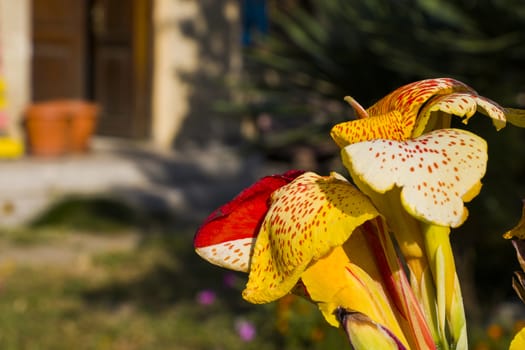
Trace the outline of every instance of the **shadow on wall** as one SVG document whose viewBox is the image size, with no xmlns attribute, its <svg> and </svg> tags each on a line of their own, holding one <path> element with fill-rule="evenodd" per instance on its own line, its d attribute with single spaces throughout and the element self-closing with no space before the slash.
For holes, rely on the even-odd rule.
<svg viewBox="0 0 525 350">
<path fill-rule="evenodd" d="M 173 44 L 168 45 L 173 48 L 180 47 L 180 37 L 188 40 L 186 44 L 192 57 L 178 57 L 176 52 L 171 52 L 173 59 L 180 63 L 173 66 L 174 79 L 182 85 L 181 91 L 186 94 L 185 101 L 187 105 L 185 112 L 177 107 L 182 119 L 180 126 L 177 131 L 173 146 L 179 149 L 187 147 L 205 147 L 216 142 L 230 144 L 236 144 L 240 139 L 239 122 L 237 118 L 219 113 L 215 107 L 217 101 L 227 101 L 234 98 L 230 83 L 238 77 L 241 67 L 240 57 L 241 53 L 239 13 L 239 2 L 230 0 L 224 1 L 205 0 L 196 2 L 181 2 L 180 6 L 186 8 L 188 14 L 175 21 L 169 21 L 162 25 L 167 27 L 160 29 L 169 31 L 174 30 L 179 33 L 179 38 L 173 37 Z"/>
</svg>

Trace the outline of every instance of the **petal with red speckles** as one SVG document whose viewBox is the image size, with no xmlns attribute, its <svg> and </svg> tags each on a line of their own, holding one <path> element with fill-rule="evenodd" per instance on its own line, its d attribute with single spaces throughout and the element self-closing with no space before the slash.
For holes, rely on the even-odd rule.
<svg viewBox="0 0 525 350">
<path fill-rule="evenodd" d="M 411 136 L 421 107 L 432 97 L 461 91 L 476 93 L 473 89 L 456 80 L 448 78 L 441 78 L 437 79 L 429 79 L 415 82 L 401 87 L 384 97 L 372 106 L 364 111 L 355 100 L 350 97 L 345 98 L 354 108 L 358 113 L 361 119 L 341 123 L 334 126 L 331 131 L 331 135 L 335 142 L 341 147 L 354 143 L 376 139 L 404 140 Z"/>
<path fill-rule="evenodd" d="M 440 96 L 433 98 L 422 108 L 416 121 L 416 125 L 412 133 L 412 137 L 419 136 L 429 129 L 428 125 L 434 123 L 428 120 L 433 116 L 440 118 L 448 117 L 452 115 L 458 116 L 463 118 L 463 123 L 467 124 L 468 120 L 478 111 L 490 117 L 497 130 L 499 130 L 506 125 L 506 110 L 494 102 L 475 93 L 466 93 L 454 93 Z M 438 114 L 434 112 L 443 112 Z M 431 127 L 430 129 L 436 129 Z"/>
<path fill-rule="evenodd" d="M 404 140 L 410 137 L 412 128 L 405 125 L 406 118 L 398 111 L 394 110 L 386 114 L 340 123 L 334 126 L 331 130 L 331 136 L 336 143 L 341 148 L 354 143 L 376 139 Z"/>
<path fill-rule="evenodd" d="M 418 81 L 401 87 L 384 97 L 366 110 L 350 97 L 344 97 L 352 106 L 360 119 L 339 123 L 332 128 L 331 135 L 335 142 L 342 148 L 349 144 L 376 139 L 403 140 L 417 137 L 428 131 L 450 127 L 450 117 L 454 115 L 462 117 L 465 124 L 477 111 L 490 117 L 497 131 L 506 125 L 507 120 L 514 125 L 525 127 L 525 111 L 516 109 L 504 108 L 493 101 L 477 94 L 475 90 L 461 82 L 448 78 L 439 78 Z"/>
<path fill-rule="evenodd" d="M 366 221 L 376 217 L 378 213 L 367 198 L 339 175 L 322 176 L 308 172 L 273 193 L 271 206 L 263 222 L 253 250 L 249 278 L 243 297 L 253 303 L 263 303 L 272 301 L 287 294 L 299 280 L 302 273 L 310 263 L 329 253 L 334 247 L 342 245 L 350 236 L 355 229 Z"/>
<path fill-rule="evenodd" d="M 436 78 L 417 81 L 400 87 L 384 97 L 367 109 L 367 113 L 371 116 L 384 114 L 394 110 L 400 111 L 407 119 L 412 119 L 415 123 L 415 119 L 421 107 L 432 97 L 440 95 L 447 95 L 456 92 L 470 92 L 475 93 L 475 90 L 461 82 L 450 78 Z"/>
<path fill-rule="evenodd" d="M 248 272 L 249 262 L 252 246 L 261 224 L 269 208 L 269 198 L 275 190 L 287 184 L 305 171 L 292 170 L 283 174 L 264 177 L 248 188 L 243 191 L 231 201 L 217 209 L 209 216 L 198 230 L 194 239 L 194 246 L 198 255 L 213 264 L 233 270 Z"/>
<path fill-rule="evenodd" d="M 481 186 L 480 180 L 485 173 L 487 160 L 487 146 L 483 139 L 467 131 L 456 129 L 441 129 L 426 134 L 413 140 L 400 141 L 382 140 L 375 140 L 353 144 L 344 148 L 342 152 L 343 161 L 353 178 L 368 184 L 372 190 L 378 193 L 385 193 L 396 186 L 402 188 L 401 201 L 406 210 L 415 217 L 438 225 L 456 227 L 463 223 L 468 213 L 462 202 L 468 201 L 477 195 Z"/>
</svg>

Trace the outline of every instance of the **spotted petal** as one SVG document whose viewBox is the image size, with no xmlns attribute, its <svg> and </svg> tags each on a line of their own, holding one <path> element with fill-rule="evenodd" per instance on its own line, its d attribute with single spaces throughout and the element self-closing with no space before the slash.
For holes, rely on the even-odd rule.
<svg viewBox="0 0 525 350">
<path fill-rule="evenodd" d="M 217 209 L 209 216 L 198 230 L 194 239 L 194 246 L 198 255 L 213 264 L 233 270 L 247 272 L 251 250 L 262 221 L 269 208 L 269 199 L 272 192 L 288 183 L 305 171 L 292 170 L 280 175 L 274 175 L 265 177 L 243 191 L 231 201 Z"/>
<path fill-rule="evenodd" d="M 393 110 L 386 114 L 340 123 L 334 126 L 331 131 L 331 136 L 338 146 L 342 148 L 349 144 L 376 139 L 404 140 L 410 137 L 412 126 L 406 124 L 406 119 L 398 110 Z"/>
<path fill-rule="evenodd" d="M 331 135 L 336 143 L 342 148 L 349 144 L 376 139 L 402 140 L 417 137 L 428 131 L 450 127 L 450 119 L 452 115 L 462 117 L 465 124 L 477 112 L 487 115 L 492 119 L 494 125 L 498 130 L 504 127 L 507 121 L 520 127 L 525 127 L 525 110 L 503 108 L 493 101 L 478 95 L 476 91 L 459 81 L 448 78 L 438 78 L 419 81 L 400 87 L 380 100 L 372 106 L 365 110 L 351 97 L 345 98 L 354 108 L 360 119 L 341 123 L 336 125 L 332 128 Z"/>
<path fill-rule="evenodd" d="M 253 303 L 263 303 L 273 301 L 287 294 L 299 280 L 302 273 L 310 263 L 324 256 L 335 247 L 343 244 L 357 227 L 378 215 L 375 209 L 366 197 L 340 176 L 336 174 L 325 177 L 309 172 L 299 176 L 296 180 L 274 192 L 270 208 L 262 224 L 253 252 L 248 283 L 243 293 L 245 299 Z"/>
<path fill-rule="evenodd" d="M 485 140 L 467 131 L 455 129 L 440 129 L 415 139 L 402 141 L 382 140 L 375 140 L 353 144 L 344 148 L 342 152 L 343 161 L 353 178 L 365 183 L 375 192 L 384 193 L 396 187 L 401 188 L 401 201 L 406 210 L 415 217 L 438 225 L 456 227 L 463 223 L 468 213 L 462 202 L 471 200 L 479 191 L 481 185 L 480 180 L 486 171 L 487 151 Z"/>
<path fill-rule="evenodd" d="M 446 95 L 455 92 L 469 92 L 476 93 L 473 89 L 461 82 L 450 78 L 438 78 L 434 79 L 428 79 L 414 82 L 403 86 L 395 90 L 387 95 L 366 110 L 370 116 L 385 114 L 393 110 L 401 112 L 406 118 L 414 121 L 421 107 L 431 98 L 438 95 Z"/>
<path fill-rule="evenodd" d="M 411 137 L 421 107 L 434 96 L 444 95 L 459 91 L 463 91 L 475 93 L 470 87 L 458 81 L 448 78 L 442 78 L 418 81 L 401 87 L 384 97 L 364 112 L 357 102 L 350 97 L 346 98 L 362 118 L 361 119 L 340 123 L 334 126 L 331 131 L 331 135 L 334 140 L 341 148 L 349 144 L 376 139 L 404 140 Z"/>
<path fill-rule="evenodd" d="M 422 134 L 427 130 L 436 128 L 431 127 L 434 123 L 428 121 L 433 116 L 440 119 L 448 117 L 451 115 L 462 117 L 465 124 L 476 112 L 480 112 L 488 116 L 492 119 L 494 125 L 498 131 L 506 125 L 506 110 L 500 106 L 495 102 L 471 92 L 454 93 L 433 98 L 423 107 L 416 121 L 416 125 L 412 133 L 412 137 L 416 137 Z M 436 112 L 442 112 L 439 116 Z M 430 129 L 427 125 L 430 124 Z"/>
</svg>

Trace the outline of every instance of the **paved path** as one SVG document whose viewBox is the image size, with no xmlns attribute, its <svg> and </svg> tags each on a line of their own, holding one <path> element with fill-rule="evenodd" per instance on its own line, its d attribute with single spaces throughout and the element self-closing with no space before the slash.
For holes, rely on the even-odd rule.
<svg viewBox="0 0 525 350">
<path fill-rule="evenodd" d="M 41 242 L 33 242 L 30 244 L 22 244 L 10 241 L 8 237 L 0 239 L 0 270 L 5 269 L 6 266 L 30 266 L 39 267 L 56 266 L 77 268 L 84 265 L 91 263 L 91 258 L 95 255 L 107 253 L 112 253 L 129 252 L 136 248 L 140 241 L 140 234 L 131 232 L 109 235 L 80 233 L 76 232 L 68 232 L 68 234 L 61 234 L 53 238 L 47 237 L 47 239 Z"/>
<path fill-rule="evenodd" d="M 93 142 L 93 149 L 89 154 L 46 159 L 33 157 L 27 157 L 14 161 L 0 161 L 0 227 L 17 225 L 28 221 L 56 200 L 67 194 L 102 194 L 119 197 L 144 210 L 165 210 L 189 220 L 200 220 L 214 208 L 230 198 L 259 177 L 274 171 L 267 168 L 257 155 L 240 156 L 238 150 L 218 145 L 204 149 L 189 150 L 183 153 L 175 152 L 159 151 L 147 146 L 121 141 L 99 138 Z"/>
</svg>

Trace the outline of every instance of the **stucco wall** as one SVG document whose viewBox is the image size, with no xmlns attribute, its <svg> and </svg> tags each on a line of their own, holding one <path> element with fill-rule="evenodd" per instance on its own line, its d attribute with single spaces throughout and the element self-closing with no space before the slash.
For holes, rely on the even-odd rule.
<svg viewBox="0 0 525 350">
<path fill-rule="evenodd" d="M 212 134 L 219 138 L 224 137 L 228 130 L 227 122 L 218 117 L 213 108 L 214 101 L 220 98 L 230 98 L 227 84 L 239 74 L 241 66 L 240 29 L 240 13 L 238 0 L 201 0 L 197 1 L 177 0 L 156 0 L 154 4 L 154 65 L 152 105 L 153 111 L 152 135 L 155 143 L 168 148 L 178 141 L 185 143 L 202 143 L 208 141 Z"/>
<path fill-rule="evenodd" d="M 30 35 L 31 37 L 30 20 L 30 0 L 0 0 L 0 43 L 2 52 L 3 72 L 7 86 L 7 111 L 9 119 L 9 132 L 14 136 L 21 136 L 20 121 L 24 110 L 30 99 L 30 68 L 31 48 Z"/>
<path fill-rule="evenodd" d="M 209 140 L 211 133 L 219 137 L 226 137 L 232 122 L 218 118 L 213 107 L 214 101 L 218 99 L 227 99 L 231 96 L 227 84 L 239 76 L 241 68 L 240 25 L 239 0 L 201 0 L 197 1 L 179 0 L 155 0 L 153 17 L 154 45 L 152 108 L 152 137 L 154 142 L 160 146 L 171 147 L 177 139 L 199 143 Z M 30 100 L 31 34 L 31 15 L 30 0 L 0 0 L 0 37 L 3 53 L 3 70 L 7 83 L 8 110 L 10 130 L 15 135 L 21 135 L 20 122 L 23 112 Z"/>
</svg>

